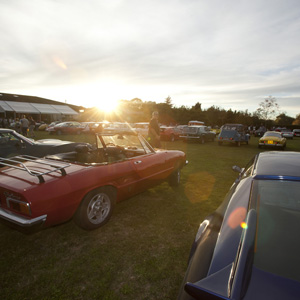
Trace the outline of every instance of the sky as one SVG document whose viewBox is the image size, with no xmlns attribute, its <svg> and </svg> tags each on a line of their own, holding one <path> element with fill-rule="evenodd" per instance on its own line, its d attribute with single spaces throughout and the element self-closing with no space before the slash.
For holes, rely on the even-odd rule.
<svg viewBox="0 0 300 300">
<path fill-rule="evenodd" d="M 0 0 L 0 92 L 41 97 L 87 107 L 97 106 L 104 109 L 112 107 L 120 100 L 129 100 L 136 98 L 146 101 L 163 102 L 169 96 L 176 107 L 185 106 L 190 107 L 200 102 L 203 110 L 213 106 L 225 109 L 253 112 L 258 108 L 260 103 L 270 96 L 275 97 L 282 113 L 295 118 L 300 112 L 300 1 L 295 0 L 129 0 Z"/>
</svg>

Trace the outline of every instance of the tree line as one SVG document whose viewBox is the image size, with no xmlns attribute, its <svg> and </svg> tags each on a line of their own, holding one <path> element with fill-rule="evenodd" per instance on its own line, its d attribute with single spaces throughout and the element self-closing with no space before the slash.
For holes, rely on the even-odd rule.
<svg viewBox="0 0 300 300">
<path fill-rule="evenodd" d="M 102 120 L 133 123 L 140 122 L 148 122 L 153 111 L 158 111 L 160 116 L 160 123 L 167 125 L 182 125 L 186 124 L 191 120 L 203 121 L 206 125 L 214 127 L 216 126 L 220 127 L 226 123 L 236 123 L 258 127 L 262 124 L 268 128 L 277 127 L 297 128 L 300 124 L 300 112 L 296 118 L 288 117 L 285 113 L 281 113 L 275 97 L 270 96 L 260 103 L 258 109 L 253 113 L 248 112 L 248 110 L 243 111 L 233 110 L 232 109 L 226 110 L 220 107 L 214 105 L 207 109 L 202 109 L 202 105 L 198 102 L 192 107 L 183 106 L 177 107 L 173 106 L 171 98 L 167 97 L 163 103 L 158 103 L 151 101 L 143 101 L 139 98 L 135 98 L 131 100 L 120 100 L 117 109 L 109 114 L 96 108 L 87 109 L 81 116 L 82 121 L 104 121 Z"/>
</svg>

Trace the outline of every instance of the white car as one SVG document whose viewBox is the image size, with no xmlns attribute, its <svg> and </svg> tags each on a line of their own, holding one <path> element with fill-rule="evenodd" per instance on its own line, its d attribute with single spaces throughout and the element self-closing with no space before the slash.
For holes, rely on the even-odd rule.
<svg viewBox="0 0 300 300">
<path fill-rule="evenodd" d="M 149 122 L 141 122 L 133 124 L 133 130 L 145 137 L 148 136 Z"/>
<path fill-rule="evenodd" d="M 283 137 L 287 139 L 293 139 L 294 134 L 293 131 L 292 131 L 289 129 L 282 129 L 281 132 Z"/>
</svg>

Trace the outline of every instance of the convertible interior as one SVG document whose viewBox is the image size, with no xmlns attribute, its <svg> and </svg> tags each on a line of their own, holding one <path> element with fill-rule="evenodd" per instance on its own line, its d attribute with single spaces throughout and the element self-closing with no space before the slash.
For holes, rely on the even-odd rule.
<svg viewBox="0 0 300 300">
<path fill-rule="evenodd" d="M 110 145 L 104 148 L 96 148 L 89 145 L 76 145 L 75 151 L 47 156 L 49 158 L 57 160 L 61 160 L 78 163 L 85 164 L 104 164 L 116 162 L 125 160 L 132 157 L 143 155 L 146 153 L 143 149 L 139 149 L 135 147 L 130 147 L 126 148 L 119 146 L 114 145 Z"/>
</svg>

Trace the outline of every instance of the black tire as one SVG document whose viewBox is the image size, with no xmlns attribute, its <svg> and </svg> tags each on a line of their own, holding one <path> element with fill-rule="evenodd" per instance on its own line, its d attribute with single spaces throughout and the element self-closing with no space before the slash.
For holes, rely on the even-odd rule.
<svg viewBox="0 0 300 300">
<path fill-rule="evenodd" d="M 175 187 L 179 186 L 181 179 L 181 172 L 180 168 L 178 168 L 170 175 L 169 180 L 169 184 L 171 187 Z"/>
<path fill-rule="evenodd" d="M 80 227 L 86 230 L 93 230 L 98 228 L 102 226 L 108 222 L 112 214 L 115 204 L 115 194 L 112 189 L 103 187 L 104 188 L 99 188 L 92 191 L 87 194 L 83 199 L 75 214 L 74 219 L 75 223 Z"/>
</svg>

